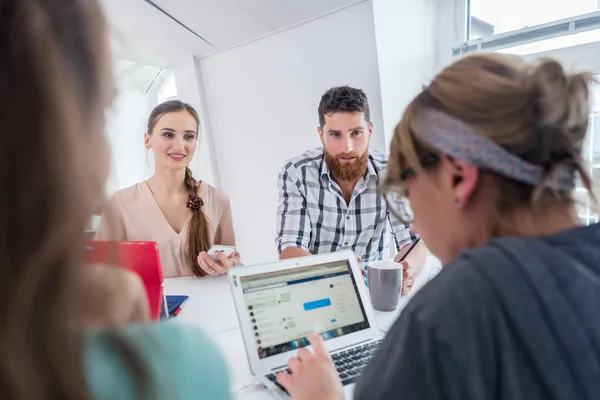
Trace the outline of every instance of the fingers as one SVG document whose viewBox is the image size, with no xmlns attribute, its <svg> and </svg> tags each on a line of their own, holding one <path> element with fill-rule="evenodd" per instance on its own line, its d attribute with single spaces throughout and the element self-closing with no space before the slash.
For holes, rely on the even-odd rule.
<svg viewBox="0 0 600 400">
<path fill-rule="evenodd" d="M 322 357 L 329 358 L 329 354 L 325 347 L 324 342 L 324 341 L 321 335 L 317 334 L 312 334 L 307 337 L 307 338 L 309 342 L 312 346 L 314 351 L 314 354 L 319 357 Z"/>
<path fill-rule="evenodd" d="M 297 358 L 301 361 L 305 361 L 314 355 L 307 349 L 303 348 L 297 354 Z"/>
<path fill-rule="evenodd" d="M 343 389 L 334 365 L 332 360 L 325 347 L 323 337 L 319 334 L 311 334 L 307 338 L 312 347 L 312 351 L 306 348 L 300 349 L 295 357 L 291 358 L 288 363 L 289 373 L 282 372 L 277 374 L 276 381 L 287 390 L 293 399 L 300 398 L 306 399 L 325 398 L 343 398 L 340 393 L 343 395 Z"/>
<path fill-rule="evenodd" d="M 363 268 L 361 268 L 361 272 L 363 279 L 366 285 L 367 281 L 367 270 Z"/>
<path fill-rule="evenodd" d="M 404 295 L 408 294 L 411 290 L 414 284 L 415 278 L 415 272 L 409 262 L 405 260 L 400 263 L 403 265 L 403 274 L 402 289 L 401 294 Z"/>
<path fill-rule="evenodd" d="M 281 372 L 277 374 L 276 378 L 278 383 L 284 387 L 288 392 L 290 391 L 290 387 L 292 383 L 292 375 L 289 374 L 284 372 Z"/>
<path fill-rule="evenodd" d="M 405 279 L 414 277 L 415 272 L 411 265 L 406 261 L 402 261 L 401 263 L 403 267 L 403 278 Z"/>
<path fill-rule="evenodd" d="M 209 267 L 216 271 L 217 275 L 221 275 L 226 273 L 227 269 L 220 264 L 220 262 L 217 262 L 212 259 L 208 254 L 205 254 L 205 261 L 208 263 Z"/>
<path fill-rule="evenodd" d="M 201 252 L 198 256 L 198 263 L 203 270 L 208 274 L 213 276 L 226 274 L 227 270 L 217 263 L 211 259 L 209 255 L 205 252 Z"/>
<path fill-rule="evenodd" d="M 402 295 L 404 295 L 408 294 L 411 290 L 414 284 L 414 280 L 413 278 L 409 278 L 404 281 L 403 280 L 402 289 Z"/>
<path fill-rule="evenodd" d="M 301 361 L 300 360 L 298 357 L 293 357 L 289 359 L 288 364 L 288 368 L 291 374 L 292 373 L 299 371 Z"/>
<path fill-rule="evenodd" d="M 202 252 L 198 255 L 197 259 L 198 265 L 209 275 L 216 275 L 216 271 L 210 267 L 208 263 L 205 260 L 203 252 Z"/>
<path fill-rule="evenodd" d="M 234 264 L 233 260 L 225 256 L 224 253 L 220 252 L 216 252 L 216 255 L 220 262 L 222 269 L 223 267 L 226 271 L 230 269 Z"/>
<path fill-rule="evenodd" d="M 362 260 L 360 256 L 357 256 L 357 261 L 360 263 Z"/>
<path fill-rule="evenodd" d="M 309 342 L 313 348 L 314 354 L 309 350 L 305 348 L 299 350 L 296 356 L 291 358 L 288 362 L 288 367 L 291 372 L 298 371 L 300 367 L 301 363 L 309 361 L 316 356 L 323 358 L 330 358 L 329 354 L 325 347 L 323 339 L 321 335 L 317 334 L 312 334 L 307 337 Z"/>
</svg>

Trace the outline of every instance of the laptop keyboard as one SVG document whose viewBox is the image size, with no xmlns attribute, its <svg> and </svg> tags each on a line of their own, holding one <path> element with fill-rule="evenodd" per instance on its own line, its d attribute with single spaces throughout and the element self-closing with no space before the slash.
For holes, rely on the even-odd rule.
<svg viewBox="0 0 600 400">
<path fill-rule="evenodd" d="M 363 345 L 339 352 L 335 353 L 331 356 L 343 385 L 354 383 L 366 365 L 373 356 L 376 351 L 380 341 L 375 341 Z M 270 374 L 265 377 L 277 385 L 282 390 L 287 393 L 287 391 L 280 385 L 276 382 L 276 374 Z M 283 372 L 290 373 L 288 369 L 280 371 Z"/>
</svg>

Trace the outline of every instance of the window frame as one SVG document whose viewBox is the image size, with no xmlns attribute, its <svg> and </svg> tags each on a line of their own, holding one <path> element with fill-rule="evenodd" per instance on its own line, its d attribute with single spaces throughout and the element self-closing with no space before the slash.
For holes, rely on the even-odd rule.
<svg viewBox="0 0 600 400">
<path fill-rule="evenodd" d="M 590 16 L 600 13 L 600 0 L 597 0 L 597 11 L 594 11 L 587 13 L 546 22 L 542 24 L 533 25 L 530 27 L 525 27 L 514 30 L 498 33 L 491 35 L 486 37 L 497 37 L 501 36 L 505 34 L 509 34 L 541 26 L 550 25 L 550 26 L 560 21 L 566 21 L 578 18 L 584 16 Z M 471 16 L 472 18 L 471 10 L 471 6 L 472 0 L 457 0 L 466 2 L 466 40 L 467 42 L 480 40 L 478 39 L 471 39 Z"/>
<path fill-rule="evenodd" d="M 469 40 L 456 44 L 452 48 L 452 56 L 454 58 L 479 51 L 495 51 L 555 38 L 591 31 L 600 30 L 600 10 L 598 11 L 562 19 L 513 31 L 496 34 L 481 38 Z M 467 0 L 467 8 L 465 22 L 465 30 L 470 36 L 470 0 Z"/>
</svg>

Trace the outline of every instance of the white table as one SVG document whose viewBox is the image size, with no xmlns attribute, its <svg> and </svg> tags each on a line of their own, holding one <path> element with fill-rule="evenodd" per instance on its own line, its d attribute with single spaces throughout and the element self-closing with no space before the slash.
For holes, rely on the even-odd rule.
<svg viewBox="0 0 600 400">
<path fill-rule="evenodd" d="M 223 276 L 202 278 L 188 277 L 166 279 L 164 286 L 166 295 L 188 295 L 189 299 L 184 304 L 181 312 L 176 318 L 176 322 L 198 326 L 211 336 L 221 350 L 228 364 L 232 386 L 237 398 L 245 400 L 264 399 L 270 399 L 274 398 L 268 391 L 255 384 L 249 366 L 235 309 L 227 278 Z M 392 312 L 384 312 L 374 311 L 381 332 L 387 332 L 409 300 L 421 287 L 439 271 L 440 265 L 437 259 L 430 256 L 423 271 L 416 280 L 414 287 L 410 294 L 401 298 L 398 308 Z"/>
</svg>

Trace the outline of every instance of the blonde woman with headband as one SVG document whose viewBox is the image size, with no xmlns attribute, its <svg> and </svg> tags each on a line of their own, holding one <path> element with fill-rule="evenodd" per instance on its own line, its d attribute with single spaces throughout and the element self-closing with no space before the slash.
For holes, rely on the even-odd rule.
<svg viewBox="0 0 600 400">
<path fill-rule="evenodd" d="M 545 399 L 550 400 L 600 399 L 600 225 L 580 226 L 572 193 L 579 178 L 595 203 L 588 173 L 580 155 L 588 125 L 591 74 L 568 74 L 557 61 L 547 60 L 531 65 L 516 57 L 497 54 L 479 54 L 463 58 L 441 72 L 408 106 L 392 140 L 387 179 L 381 188 L 395 216 L 412 226 L 444 264 L 444 269 L 413 298 L 389 332 L 370 364 L 363 370 L 354 392 L 354 399 L 391 400 Z M 315 353 L 304 349 L 288 362 L 291 374 L 278 374 L 278 381 L 296 399 L 344 399 L 339 377 L 319 335 L 310 339 Z"/>
</svg>

